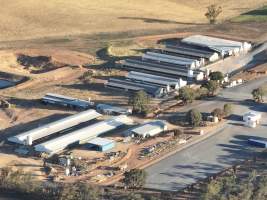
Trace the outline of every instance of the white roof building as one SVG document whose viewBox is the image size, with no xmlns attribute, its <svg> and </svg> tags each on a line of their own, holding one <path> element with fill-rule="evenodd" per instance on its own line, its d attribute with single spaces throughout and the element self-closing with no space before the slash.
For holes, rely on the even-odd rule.
<svg viewBox="0 0 267 200">
<path fill-rule="evenodd" d="M 158 120 L 154 121 L 153 121 L 143 124 L 136 128 L 132 130 L 131 131 L 133 135 L 136 135 L 144 137 L 149 137 L 154 136 L 162 132 L 167 130 L 168 128 L 166 123 L 162 121 Z"/>
<path fill-rule="evenodd" d="M 202 35 L 193 35 L 182 39 L 182 42 L 189 44 L 198 45 L 198 46 L 207 47 L 214 50 L 218 52 L 220 52 L 221 55 L 226 55 L 226 54 L 230 55 L 235 54 L 241 51 L 246 51 L 250 49 L 252 45 L 246 42 L 241 42 L 237 41 L 229 40 L 213 37 Z"/>
<path fill-rule="evenodd" d="M 102 115 L 92 109 L 86 111 L 78 113 L 62 119 L 39 127 L 25 132 L 12 137 L 8 138 L 8 141 L 20 144 L 25 144 L 30 145 L 34 141 L 53 134 L 69 128 L 75 126 L 84 122 L 92 120 L 102 116 Z"/>
<path fill-rule="evenodd" d="M 94 138 L 102 134 L 115 129 L 122 125 L 128 124 L 132 124 L 132 120 L 125 115 L 121 115 L 114 117 L 98 123 L 89 126 L 75 131 L 57 138 L 51 140 L 35 146 L 35 150 L 39 152 L 45 152 L 49 154 L 53 154 L 58 152 L 66 148 L 71 145 L 75 144 L 79 144 Z"/>
</svg>

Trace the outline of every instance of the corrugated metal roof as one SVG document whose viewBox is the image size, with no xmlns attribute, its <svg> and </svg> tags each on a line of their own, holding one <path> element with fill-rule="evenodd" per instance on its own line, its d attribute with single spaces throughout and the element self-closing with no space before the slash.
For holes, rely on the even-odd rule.
<svg viewBox="0 0 267 200">
<path fill-rule="evenodd" d="M 28 131 L 9 138 L 8 137 L 8 141 L 9 141 L 21 144 L 25 144 L 25 139 L 26 141 L 27 137 L 31 137 L 33 142 L 34 141 L 39 139 L 53 134 L 77 125 L 84 122 L 97 118 L 101 116 L 102 115 L 92 109 L 85 111 L 56 121 L 51 123 L 46 124 L 42 126 Z"/>
<path fill-rule="evenodd" d="M 88 141 L 87 143 L 99 146 L 103 146 L 107 145 L 111 143 L 115 143 L 113 140 L 105 138 L 104 138 L 97 137 L 93 139 Z"/>
<path fill-rule="evenodd" d="M 132 120 L 125 115 L 120 115 L 95 124 L 89 126 L 70 133 L 43 143 L 35 146 L 35 150 L 38 151 L 42 152 L 46 152 L 50 154 L 55 153 L 64 149 L 70 145 L 76 143 L 80 143 L 81 141 L 85 141 L 91 139 L 100 135 L 107 132 L 117 128 L 122 125 L 132 123 Z"/>
<path fill-rule="evenodd" d="M 198 45 L 205 46 L 222 52 L 226 52 L 231 51 L 237 48 L 241 49 L 243 45 L 242 42 L 235 41 L 218 38 L 202 35 L 193 35 L 182 39 L 182 42 Z"/>
<path fill-rule="evenodd" d="M 65 96 L 57 94 L 49 93 L 48 93 L 41 99 L 44 101 L 50 101 L 65 104 L 63 103 L 75 106 L 77 106 L 81 107 L 86 108 L 91 106 L 91 102 L 75 98 Z"/>
<path fill-rule="evenodd" d="M 160 129 L 159 128 L 163 130 L 166 125 L 166 123 L 162 121 L 158 120 L 156 121 L 152 121 L 139 126 L 139 127 L 136 128 L 131 131 L 135 133 L 137 134 L 142 135 L 143 135 L 156 129 Z"/>
</svg>

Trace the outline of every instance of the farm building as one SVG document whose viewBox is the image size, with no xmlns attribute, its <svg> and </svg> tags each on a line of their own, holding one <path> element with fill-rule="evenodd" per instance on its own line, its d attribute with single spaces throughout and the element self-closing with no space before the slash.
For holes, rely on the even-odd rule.
<svg viewBox="0 0 267 200">
<path fill-rule="evenodd" d="M 52 154 L 59 152 L 70 146 L 82 143 L 99 136 L 100 135 L 115 129 L 123 125 L 129 124 L 133 121 L 125 115 L 120 115 L 110 119 L 100 122 L 75 131 L 59 137 L 48 141 L 37 145 L 34 147 L 36 151 L 40 152 L 44 152 L 51 155 Z"/>
<path fill-rule="evenodd" d="M 86 146 L 91 149 L 94 149 L 98 151 L 102 151 L 101 152 L 109 150 L 115 147 L 115 141 L 105 138 L 104 138 L 97 137 L 93 139 L 88 141 Z"/>
<path fill-rule="evenodd" d="M 162 132 L 167 130 L 168 129 L 167 125 L 163 121 L 157 120 L 156 121 L 152 121 L 144 124 L 132 130 L 131 131 L 133 136 L 139 136 L 145 138 L 145 137 L 149 137 L 154 136 Z"/>
<path fill-rule="evenodd" d="M 102 115 L 98 113 L 94 110 L 86 110 L 88 111 L 81 112 L 77 114 L 70 116 L 54 122 L 50 123 L 20 134 L 12 137 L 8 138 L 8 141 L 13 142 L 19 144 L 23 144 L 30 145 L 35 141 L 53 134 L 75 126 L 84 122 L 92 120 L 97 118 L 101 116 Z"/>
<path fill-rule="evenodd" d="M 182 39 L 183 44 L 184 43 L 191 44 L 200 46 L 207 47 L 219 53 L 222 57 L 230 55 L 238 54 L 240 52 L 247 52 L 250 48 L 251 50 L 251 44 L 246 42 L 241 42 L 229 40 L 218 38 L 208 36 L 200 35 L 193 35 Z"/>
<path fill-rule="evenodd" d="M 158 85 L 140 83 L 131 81 L 132 80 L 118 79 L 110 78 L 108 82 L 104 85 L 107 87 L 116 89 L 120 89 L 131 92 L 141 91 L 142 90 L 153 97 L 161 97 L 167 93 L 167 89 Z"/>
<path fill-rule="evenodd" d="M 199 67 L 200 67 L 200 62 L 197 60 L 180 57 L 170 55 L 159 53 L 152 52 L 148 52 L 142 56 L 142 59 L 145 60 L 151 60 L 159 62 L 168 63 L 174 64 L 179 66 L 180 67 L 191 69 L 195 69 Z"/>
<path fill-rule="evenodd" d="M 144 61 L 136 59 L 127 59 L 121 63 L 122 67 L 132 70 L 140 72 L 144 72 L 147 73 L 166 77 L 177 78 L 184 77 L 199 80 L 203 80 L 204 76 L 204 73 L 198 70 L 190 70 L 185 68 L 181 68 L 176 65 L 163 63 L 159 63 L 151 61 Z"/>
<path fill-rule="evenodd" d="M 93 106 L 93 103 L 89 101 L 82 100 L 75 98 L 65 96 L 56 94 L 48 93 L 42 98 L 42 102 L 51 104 L 55 104 L 57 105 L 69 107 L 73 108 L 86 109 L 91 108 L 89 107 Z"/>
<path fill-rule="evenodd" d="M 96 107 L 97 111 L 98 111 L 105 114 L 123 114 L 127 115 L 132 113 L 132 110 L 130 109 L 128 109 L 120 107 L 110 105 L 106 104 L 98 104 Z"/>
<path fill-rule="evenodd" d="M 146 73 L 132 71 L 128 73 L 127 78 L 142 82 L 147 83 L 151 83 L 158 84 L 167 88 L 168 92 L 171 88 L 177 90 L 187 84 L 187 82 L 182 80 L 181 78 L 177 79 L 160 76 L 155 75 Z"/>
<path fill-rule="evenodd" d="M 195 48 L 194 47 L 189 45 L 187 46 L 184 45 L 176 46 L 167 45 L 166 47 L 162 49 L 162 51 L 167 52 L 173 53 L 175 54 L 187 56 L 193 58 L 199 59 L 203 59 L 208 61 L 210 62 L 214 62 L 218 60 L 219 60 L 219 54 L 213 51 L 208 51 Z M 202 63 L 203 65 L 203 61 L 201 61 Z"/>
</svg>

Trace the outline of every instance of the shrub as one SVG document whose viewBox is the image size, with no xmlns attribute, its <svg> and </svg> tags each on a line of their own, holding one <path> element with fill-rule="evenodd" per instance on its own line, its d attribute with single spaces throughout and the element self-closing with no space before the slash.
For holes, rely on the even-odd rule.
<svg viewBox="0 0 267 200">
<path fill-rule="evenodd" d="M 202 121 L 202 115 L 197 109 L 194 109 L 190 110 L 187 114 L 187 120 L 190 125 L 194 127 L 196 127 L 200 125 Z"/>
</svg>

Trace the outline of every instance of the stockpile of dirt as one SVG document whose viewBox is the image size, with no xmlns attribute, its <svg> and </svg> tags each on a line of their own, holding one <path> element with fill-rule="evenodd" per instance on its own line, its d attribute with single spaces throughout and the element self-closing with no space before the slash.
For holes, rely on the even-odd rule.
<svg viewBox="0 0 267 200">
<path fill-rule="evenodd" d="M 21 65 L 25 67 L 25 69 L 29 70 L 32 72 L 39 73 L 52 70 L 57 68 L 66 66 L 66 64 L 61 63 L 54 61 L 53 61 L 51 56 L 33 56 L 22 54 L 18 54 L 17 57 L 17 62 Z"/>
</svg>

